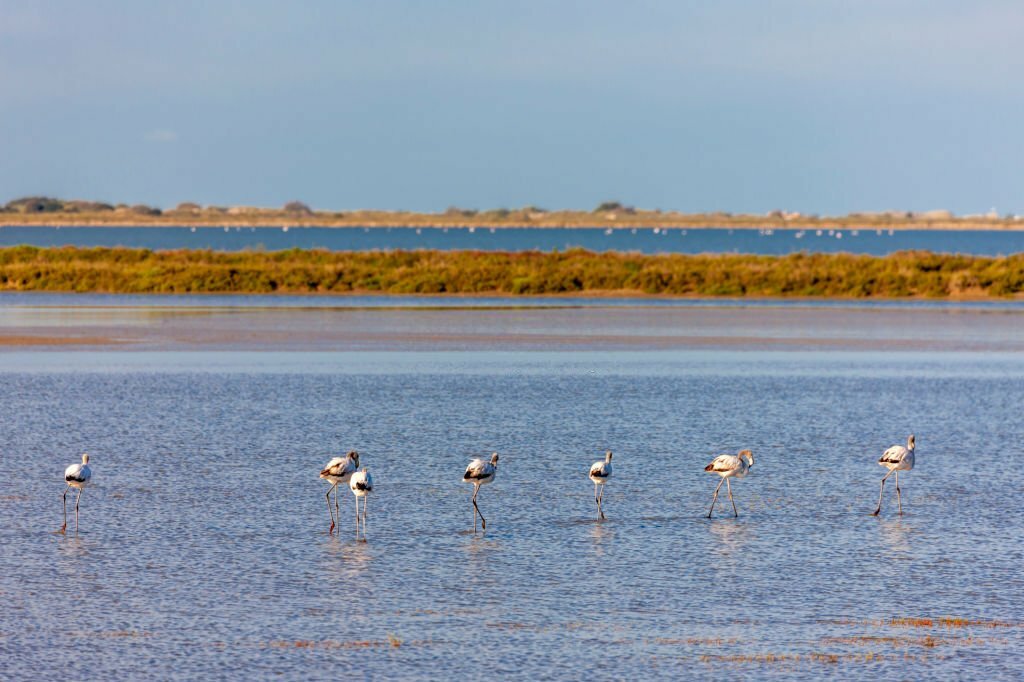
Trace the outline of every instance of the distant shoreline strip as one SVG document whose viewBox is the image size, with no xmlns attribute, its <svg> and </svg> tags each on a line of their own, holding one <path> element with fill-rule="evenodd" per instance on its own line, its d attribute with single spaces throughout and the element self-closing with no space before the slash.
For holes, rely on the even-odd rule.
<svg viewBox="0 0 1024 682">
<path fill-rule="evenodd" d="M 805 231 L 809 230 L 874 231 L 973 231 L 1024 232 L 1024 221 L 1016 219 L 998 219 L 979 221 L 973 219 L 884 221 L 879 222 L 850 219 L 804 219 L 788 221 L 768 218 L 736 219 L 728 221 L 705 221 L 698 217 L 669 220 L 564 221 L 550 220 L 532 222 L 484 221 L 448 221 L 423 218 L 357 220 L 353 219 L 265 217 L 242 218 L 227 216 L 220 218 L 201 217 L 194 220 L 184 220 L 180 217 L 160 216 L 151 218 L 89 219 L 41 214 L 32 216 L 0 214 L 0 228 L 215 228 L 241 229 L 246 228 L 276 229 L 289 228 L 378 229 L 535 229 L 638 230 L 642 229 L 749 230 Z"/>
</svg>

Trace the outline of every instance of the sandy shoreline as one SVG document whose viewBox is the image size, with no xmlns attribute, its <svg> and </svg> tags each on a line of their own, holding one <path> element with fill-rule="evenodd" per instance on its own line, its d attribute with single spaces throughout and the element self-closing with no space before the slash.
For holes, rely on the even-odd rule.
<svg viewBox="0 0 1024 682">
<path fill-rule="evenodd" d="M 52 347 L 56 346 L 63 347 L 77 346 L 102 347 L 122 345 L 124 342 L 106 337 L 65 335 L 25 334 L 9 334 L 0 332 L 0 347 Z"/>
<path fill-rule="evenodd" d="M 616 230 L 637 229 L 764 229 L 796 231 L 802 230 L 919 231 L 923 230 L 946 231 L 1024 231 L 1024 221 L 1013 219 L 974 220 L 970 219 L 866 222 L 859 222 L 853 219 L 797 219 L 784 221 L 772 218 L 736 219 L 728 222 L 689 218 L 654 220 L 633 219 L 609 221 L 596 220 L 583 222 L 554 220 L 523 222 L 455 221 L 433 219 L 357 220 L 312 217 L 292 218 L 285 217 L 243 218 L 228 215 L 221 218 L 198 217 L 190 219 L 179 216 L 146 218 L 124 217 L 113 219 L 77 219 L 73 217 L 50 217 L 0 214 L 0 227 L 55 227 L 66 228 L 89 227 L 128 228 L 161 227 L 196 228 L 326 228 L 349 229 L 379 228 L 484 229 L 610 229 Z"/>
</svg>

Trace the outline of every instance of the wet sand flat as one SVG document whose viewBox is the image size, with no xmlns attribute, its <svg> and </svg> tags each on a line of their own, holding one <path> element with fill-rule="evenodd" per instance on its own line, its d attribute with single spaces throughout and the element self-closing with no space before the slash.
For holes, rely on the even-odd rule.
<svg viewBox="0 0 1024 682">
<path fill-rule="evenodd" d="M 133 350 L 304 350 L 327 351 L 362 350 L 615 350 L 728 348 L 733 349 L 931 350 L 1024 351 L 1024 310 L 854 308 L 779 307 L 618 307 L 471 309 L 263 308 L 59 307 L 0 307 L 0 347 L 34 349 L 50 347 Z"/>
<path fill-rule="evenodd" d="M 123 343 L 106 337 L 84 336 L 50 336 L 41 334 L 37 335 L 12 335 L 0 334 L 0 346 L 24 347 L 43 346 L 73 346 L 77 345 L 94 347 L 98 346 L 119 345 Z"/>
</svg>

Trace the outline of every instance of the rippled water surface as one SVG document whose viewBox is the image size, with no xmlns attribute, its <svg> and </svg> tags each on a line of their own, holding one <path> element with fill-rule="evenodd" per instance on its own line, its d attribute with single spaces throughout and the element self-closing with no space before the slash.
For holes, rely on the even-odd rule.
<svg viewBox="0 0 1024 682">
<path fill-rule="evenodd" d="M 954 678 L 1012 679 L 1024 675 L 1024 521 L 1020 406 L 1024 403 L 1024 356 L 1014 352 L 611 350 L 497 352 L 484 349 L 467 352 L 84 352 L 0 352 L 3 416 L 0 441 L 0 678 L 409 678 L 512 676 L 520 678 Z M 355 542 L 351 493 L 342 491 L 341 535 L 330 536 L 320 466 L 350 448 L 358 449 L 378 484 L 369 504 L 367 543 Z M 702 470 L 713 455 L 743 448 L 756 454 L 751 476 L 733 486 L 740 517 L 732 518 L 726 498 L 711 521 L 704 517 L 717 479 Z M 882 449 L 917 434 L 917 468 L 900 479 L 906 516 L 898 517 L 889 485 L 882 516 L 870 517 L 884 470 L 875 463 Z M 91 453 L 95 484 L 83 493 L 81 533 L 60 536 L 62 470 L 84 451 Z M 498 479 L 479 494 L 488 532 L 474 535 L 468 487 L 459 480 L 468 458 L 501 452 Z M 604 498 L 608 521 L 597 523 L 586 470 L 610 447 L 616 472 Z"/>
</svg>

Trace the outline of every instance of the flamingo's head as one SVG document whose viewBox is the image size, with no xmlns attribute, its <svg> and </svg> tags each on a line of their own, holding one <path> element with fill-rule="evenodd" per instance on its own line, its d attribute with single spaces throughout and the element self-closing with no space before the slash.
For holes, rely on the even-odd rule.
<svg viewBox="0 0 1024 682">
<path fill-rule="evenodd" d="M 610 463 L 612 460 L 613 455 L 612 451 L 608 450 L 606 453 L 605 457 L 605 461 Z"/>
<path fill-rule="evenodd" d="M 354 463 L 354 466 L 358 468 L 359 464 L 359 455 L 357 451 L 353 450 L 347 453 L 347 457 Z"/>
<path fill-rule="evenodd" d="M 910 450 L 914 450 L 915 448 L 915 437 L 912 433 L 908 438 L 907 444 L 907 448 Z"/>
<path fill-rule="evenodd" d="M 747 460 L 748 464 L 748 467 L 752 467 L 754 462 L 753 455 L 751 451 L 746 449 L 739 452 L 738 456 Z"/>
<path fill-rule="evenodd" d="M 497 466 L 499 460 L 499 456 L 497 452 L 493 453 L 490 460 L 490 463 L 495 466 Z"/>
<path fill-rule="evenodd" d="M 82 456 L 82 463 L 84 464 L 88 464 L 89 460 L 89 454 L 87 453 L 83 453 Z"/>
</svg>

